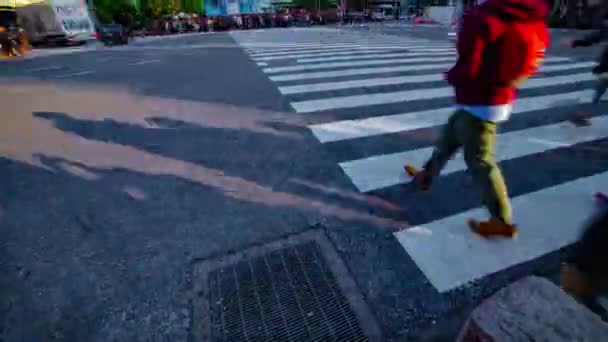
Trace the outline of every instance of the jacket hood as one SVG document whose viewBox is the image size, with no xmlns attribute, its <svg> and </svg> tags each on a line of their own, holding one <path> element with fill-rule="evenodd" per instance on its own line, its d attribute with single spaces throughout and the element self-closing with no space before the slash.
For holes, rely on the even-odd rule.
<svg viewBox="0 0 608 342">
<path fill-rule="evenodd" d="M 480 5 L 480 10 L 491 13 L 505 20 L 514 21 L 523 21 L 527 22 L 532 21 L 544 21 L 547 17 L 549 8 L 547 0 L 488 0 Z"/>
</svg>

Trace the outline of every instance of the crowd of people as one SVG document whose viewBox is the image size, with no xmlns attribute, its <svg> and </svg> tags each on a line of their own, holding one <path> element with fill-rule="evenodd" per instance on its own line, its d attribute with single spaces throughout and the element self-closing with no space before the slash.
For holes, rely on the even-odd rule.
<svg viewBox="0 0 608 342">
<path fill-rule="evenodd" d="M 295 9 L 291 8 L 278 10 L 273 12 L 218 16 L 209 16 L 204 14 L 186 13 L 181 13 L 174 15 L 167 15 L 156 19 L 150 20 L 144 24 L 138 25 L 134 25 L 132 32 L 136 35 L 148 34 L 155 35 L 159 35 L 174 34 L 188 32 L 196 32 L 217 31 L 278 27 L 314 25 L 321 25 L 329 23 L 335 23 L 338 19 L 336 10 L 314 11 L 303 9 Z"/>
</svg>

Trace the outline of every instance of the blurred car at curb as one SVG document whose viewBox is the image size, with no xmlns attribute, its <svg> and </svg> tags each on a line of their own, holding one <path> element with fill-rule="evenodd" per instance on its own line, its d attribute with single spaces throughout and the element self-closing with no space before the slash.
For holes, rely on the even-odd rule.
<svg viewBox="0 0 608 342">
<path fill-rule="evenodd" d="M 128 44 L 129 38 L 128 32 L 124 29 L 122 25 L 118 24 L 107 24 L 101 25 L 97 28 L 98 40 L 105 45 L 124 45 Z"/>
</svg>

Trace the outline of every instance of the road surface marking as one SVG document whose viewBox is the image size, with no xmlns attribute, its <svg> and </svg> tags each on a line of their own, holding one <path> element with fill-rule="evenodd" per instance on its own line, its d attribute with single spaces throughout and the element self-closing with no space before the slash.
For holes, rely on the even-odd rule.
<svg viewBox="0 0 608 342">
<path fill-rule="evenodd" d="M 255 57 L 290 55 L 296 53 L 307 53 L 331 51 L 342 51 L 345 49 L 356 50 L 363 49 L 376 50 L 399 49 L 407 49 L 432 48 L 428 45 L 408 44 L 393 45 L 395 44 L 378 45 L 362 44 L 353 44 L 349 45 L 323 45 L 316 47 L 297 47 L 260 51 L 252 51 L 251 55 Z M 452 48 L 454 47 L 443 43 L 442 45 L 431 46 L 434 48 Z"/>
<path fill-rule="evenodd" d="M 453 65 L 453 63 L 444 63 L 442 64 L 396 66 L 385 67 L 363 68 L 356 68 L 332 71 L 312 72 L 270 76 L 269 79 L 275 82 L 294 81 L 313 79 L 364 75 L 369 75 L 385 73 L 390 73 L 408 71 L 443 69 L 447 69 Z"/>
<path fill-rule="evenodd" d="M 592 193 L 608 189 L 608 172 L 582 178 L 524 195 L 512 198 L 514 221 L 521 228 L 517 239 L 484 239 L 471 232 L 465 222 L 470 218 L 486 219 L 487 215 L 485 209 L 479 208 L 471 210 L 423 225 L 403 230 L 394 234 L 397 239 L 424 274 L 438 291 L 443 293 L 485 276 L 542 256 L 576 242 L 581 233 L 581 228 L 591 213 L 593 206 Z M 563 216 L 557 213 L 568 213 Z"/>
<path fill-rule="evenodd" d="M 386 85 L 405 84 L 431 82 L 441 81 L 444 79 L 442 75 L 437 73 L 432 74 L 390 77 L 380 78 L 362 79 L 350 81 L 345 81 L 331 82 L 308 84 L 289 86 L 278 87 L 278 90 L 284 95 L 300 94 L 302 93 L 317 92 L 337 90 L 378 86 Z"/>
<path fill-rule="evenodd" d="M 143 60 L 135 62 L 129 63 L 127 64 L 131 66 L 132 66 L 148 64 L 153 63 L 157 63 L 161 61 L 160 59 L 152 59 L 148 60 Z"/>
<path fill-rule="evenodd" d="M 445 124 L 448 118 L 454 111 L 454 107 L 444 107 L 442 108 L 413 112 L 354 120 L 346 120 L 308 126 L 316 137 L 321 143 L 340 141 L 400 132 L 437 126 Z M 573 92 L 520 98 L 515 103 L 513 107 L 513 115 L 575 104 L 591 100 L 591 90 Z"/>
<path fill-rule="evenodd" d="M 419 83 L 443 81 L 443 75 L 439 74 L 429 74 L 425 75 L 401 76 L 394 77 L 376 78 L 347 81 L 331 82 L 299 85 L 278 87 L 278 90 L 284 95 L 288 95 L 315 92 L 349 89 L 354 88 L 362 88 L 380 86 Z M 591 73 L 580 73 L 579 74 L 559 76 L 555 77 L 556 84 L 566 84 L 578 82 L 589 81 L 596 79 Z"/>
<path fill-rule="evenodd" d="M 56 78 L 67 78 L 81 76 L 88 75 L 96 73 L 96 71 L 92 70 L 86 70 L 84 71 L 67 74 L 61 75 L 57 75 Z"/>
<path fill-rule="evenodd" d="M 499 161 L 509 160 L 533 154 L 541 153 L 552 149 L 556 146 L 538 142 L 543 140 L 570 146 L 576 144 L 600 139 L 608 136 L 608 116 L 601 116 L 590 119 L 592 126 L 578 127 L 569 122 L 564 122 L 538 127 L 534 127 L 507 133 L 499 134 L 496 155 Z M 343 170 L 360 192 L 368 192 L 407 182 L 408 180 L 403 171 L 403 166 L 406 161 L 415 165 L 423 165 L 432 153 L 433 146 L 414 150 L 397 153 L 381 155 L 339 163 Z M 444 175 L 465 170 L 466 166 L 464 161 L 460 156 L 449 162 L 441 174 Z"/>
<path fill-rule="evenodd" d="M 27 71 L 31 73 L 45 71 L 59 70 L 65 68 L 62 66 L 50 66 L 46 67 L 43 67 L 35 68 L 27 70 Z"/>
<path fill-rule="evenodd" d="M 362 53 L 378 52 L 373 50 L 364 51 L 360 50 L 358 51 L 347 51 L 329 52 L 311 53 L 297 54 L 281 56 L 257 57 L 251 57 L 255 60 L 260 61 L 268 61 L 286 59 L 296 59 L 300 58 L 332 56 L 351 55 L 356 52 L 356 53 L 361 52 Z M 449 54 L 455 54 L 455 49 L 439 52 L 428 52 L 424 53 L 406 49 L 393 48 L 384 50 L 395 52 L 390 50 L 410 50 L 410 57 L 416 54 L 419 56 L 432 55 L 436 55 L 440 54 L 444 55 Z"/>
<path fill-rule="evenodd" d="M 301 113 L 305 113 L 336 109 L 396 103 L 453 96 L 453 87 L 438 88 L 419 89 L 403 91 L 376 93 L 360 95 L 347 96 L 313 100 L 309 100 L 290 103 L 296 112 Z M 592 66 L 596 64 L 595 62 L 584 62 L 559 65 L 542 65 L 539 72 L 570 70 L 569 69 Z M 550 86 L 554 85 L 551 77 L 544 77 L 531 80 L 525 83 L 522 89 L 536 88 Z M 412 66 L 388 68 L 384 69 L 399 69 L 399 71 L 428 70 L 430 69 L 445 68 L 453 64 L 445 65 L 438 64 L 436 65 Z M 324 73 L 297 74 L 297 75 L 320 76 Z M 352 69 L 353 72 L 365 72 L 367 69 Z M 326 72 L 326 77 L 330 77 L 331 72 Z M 293 75 L 284 75 L 279 77 L 295 76 Z M 346 74 L 349 70 L 344 71 Z"/>
<path fill-rule="evenodd" d="M 263 72 L 270 74 L 271 73 L 275 73 L 323 69 L 330 69 L 343 67 L 364 66 L 392 64 L 406 64 L 411 63 L 432 62 L 453 61 L 456 59 L 452 56 L 448 56 L 446 57 L 425 57 L 407 59 L 409 58 L 389 59 L 382 60 L 364 61 L 343 62 L 323 63 L 319 63 L 304 65 L 300 65 L 281 67 L 264 68 Z"/>
</svg>

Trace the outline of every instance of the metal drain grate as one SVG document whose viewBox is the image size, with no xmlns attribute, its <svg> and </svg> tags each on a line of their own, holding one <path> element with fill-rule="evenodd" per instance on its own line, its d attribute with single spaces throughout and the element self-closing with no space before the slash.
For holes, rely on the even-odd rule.
<svg viewBox="0 0 608 342">
<path fill-rule="evenodd" d="M 355 289 L 355 285 L 338 256 L 322 233 L 317 231 L 311 231 L 285 240 L 250 249 L 240 253 L 201 263 L 195 266 L 196 289 L 200 296 L 195 304 L 194 337 L 201 341 L 372 341 L 380 340 L 379 330 L 369 310 Z"/>
</svg>

